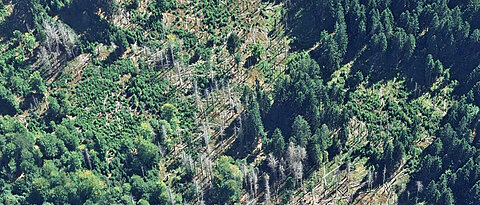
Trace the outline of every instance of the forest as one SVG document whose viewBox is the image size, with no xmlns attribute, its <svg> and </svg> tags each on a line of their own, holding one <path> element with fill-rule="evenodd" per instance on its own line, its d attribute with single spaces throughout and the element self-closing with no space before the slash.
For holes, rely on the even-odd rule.
<svg viewBox="0 0 480 205">
<path fill-rule="evenodd" d="M 474 205 L 480 203 L 480 136 L 475 135 L 480 126 L 480 0 L 115 0 L 0 0 L 0 204 L 153 204 L 266 204 L 369 204 Z"/>
</svg>

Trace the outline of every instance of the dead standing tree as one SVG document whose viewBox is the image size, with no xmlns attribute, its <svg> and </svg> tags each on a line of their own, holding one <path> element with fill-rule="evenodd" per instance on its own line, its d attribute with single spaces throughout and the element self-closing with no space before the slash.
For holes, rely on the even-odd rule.
<svg viewBox="0 0 480 205">
<path fill-rule="evenodd" d="M 288 165 L 289 168 L 291 173 L 297 181 L 301 183 L 303 178 L 303 162 L 306 158 L 306 153 L 305 148 L 298 146 L 294 145 L 293 142 L 290 142 L 286 153 Z"/>
<path fill-rule="evenodd" d="M 265 192 L 264 191 L 265 204 L 270 204 L 271 197 L 270 194 L 270 187 L 269 182 L 270 178 L 268 174 L 264 174 Z"/>
<path fill-rule="evenodd" d="M 205 122 L 202 127 L 203 133 L 203 137 L 207 152 L 210 153 L 211 153 L 210 140 L 210 129 L 208 123 L 209 122 Z"/>
</svg>

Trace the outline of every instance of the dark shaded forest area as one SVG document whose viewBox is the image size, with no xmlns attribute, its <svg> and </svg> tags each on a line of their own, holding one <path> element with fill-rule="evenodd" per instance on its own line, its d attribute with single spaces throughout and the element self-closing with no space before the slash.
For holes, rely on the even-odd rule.
<svg viewBox="0 0 480 205">
<path fill-rule="evenodd" d="M 479 204 L 480 195 L 480 136 L 475 136 L 480 116 L 480 0 L 438 0 L 256 0 L 252 1 L 218 0 L 0 0 L 0 204 L 7 204 L 371 204 Z"/>
</svg>

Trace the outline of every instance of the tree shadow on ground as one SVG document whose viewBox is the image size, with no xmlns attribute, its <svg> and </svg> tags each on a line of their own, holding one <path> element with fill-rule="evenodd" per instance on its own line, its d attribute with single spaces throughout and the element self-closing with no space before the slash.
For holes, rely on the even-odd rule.
<svg viewBox="0 0 480 205">
<path fill-rule="evenodd" d="M 269 2 L 277 4 L 283 2 L 285 10 L 284 23 L 287 34 L 294 40 L 290 44 L 292 51 L 298 51 L 308 49 L 313 47 L 319 39 L 322 30 L 332 31 L 334 26 L 333 13 L 335 11 L 330 11 L 321 7 L 327 7 L 323 3 L 319 3 L 315 1 L 305 0 L 292 0 L 288 1 L 272 0 L 262 0 L 265 2 Z"/>
<path fill-rule="evenodd" d="M 259 153 L 252 153 L 255 149 L 257 147 L 258 143 L 250 142 L 245 139 L 246 138 L 240 135 L 238 130 L 239 130 L 240 125 L 240 118 L 236 118 L 225 131 L 225 139 L 228 139 L 230 135 L 231 136 L 235 135 L 237 136 L 231 146 L 225 151 L 225 155 L 231 156 L 232 158 L 237 159 L 246 159 L 247 162 L 250 163 L 254 161 L 258 154 Z"/>
</svg>

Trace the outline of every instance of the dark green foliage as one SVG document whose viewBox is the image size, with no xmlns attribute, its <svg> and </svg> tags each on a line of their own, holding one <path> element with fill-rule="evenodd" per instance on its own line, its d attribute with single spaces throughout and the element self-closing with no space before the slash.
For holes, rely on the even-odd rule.
<svg viewBox="0 0 480 205">
<path fill-rule="evenodd" d="M 53 135 L 49 134 L 45 134 L 40 137 L 37 141 L 41 151 L 46 159 L 51 159 L 55 158 L 65 151 L 66 151 L 64 143 Z"/>
<path fill-rule="evenodd" d="M 378 9 L 373 9 L 369 11 L 369 20 L 367 26 L 368 24 L 368 30 L 371 36 L 372 35 L 378 33 L 383 32 L 384 29 L 383 26 L 380 21 L 380 13 Z"/>
<path fill-rule="evenodd" d="M 213 29 L 220 28 L 226 26 L 229 18 L 230 17 L 230 13 L 229 8 L 225 4 L 221 3 L 220 3 L 216 0 L 207 0 L 200 2 L 199 6 L 202 10 L 200 11 L 203 13 L 204 17 L 202 20 L 204 24 L 209 25 L 206 29 L 206 31 L 213 33 Z"/>
<path fill-rule="evenodd" d="M 265 56 L 265 49 L 262 44 L 257 43 L 257 44 L 252 45 L 250 48 L 252 54 L 248 59 L 247 57 L 247 62 L 245 63 L 245 67 L 249 67 L 253 65 L 256 65 L 261 59 L 264 54 Z"/>
<path fill-rule="evenodd" d="M 1 163 L 0 168 L 3 176 L 1 181 L 6 180 L 14 180 L 23 172 L 32 173 L 34 168 L 38 161 L 35 161 L 42 155 L 34 147 L 35 140 L 33 135 L 27 132 L 26 128 L 18 122 L 9 117 L 0 118 L 0 159 Z"/>
<path fill-rule="evenodd" d="M 145 201 L 142 203 L 146 203 L 146 201 L 150 202 L 152 204 L 165 204 L 169 203 L 169 200 L 166 186 L 163 182 L 159 183 L 155 183 L 155 180 L 151 180 L 145 181 L 145 179 L 137 175 L 133 175 L 135 176 L 132 176 L 130 181 L 131 189 L 133 196 L 139 199 L 143 199 Z"/>
<path fill-rule="evenodd" d="M 228 38 L 227 43 L 227 49 L 230 54 L 233 55 L 236 51 L 241 45 L 242 44 L 241 40 L 238 36 L 238 35 L 232 33 Z"/>
<path fill-rule="evenodd" d="M 48 118 L 57 122 L 68 114 L 70 113 L 71 109 L 70 103 L 68 99 L 67 93 L 63 90 L 62 90 L 50 96 L 47 99 L 49 105 L 47 110 Z"/>
<path fill-rule="evenodd" d="M 384 52 L 386 51 L 388 47 L 388 43 L 386 35 L 382 32 L 383 33 L 375 34 L 372 37 L 372 43 L 376 51 L 377 50 L 379 52 Z"/>
<path fill-rule="evenodd" d="M 211 48 L 206 46 L 205 43 L 201 43 L 196 48 L 195 47 L 194 54 L 190 60 L 190 63 L 194 63 L 198 61 L 199 60 L 208 61 L 210 58 L 212 54 L 212 52 Z"/>
<path fill-rule="evenodd" d="M 195 47 L 199 42 L 199 41 L 198 37 L 194 34 L 184 30 L 178 30 L 174 32 L 183 40 L 183 46 L 189 49 L 194 49 Z"/>
<path fill-rule="evenodd" d="M 328 154 L 327 149 L 330 147 L 332 143 L 328 127 L 327 127 L 324 123 L 321 128 L 317 128 L 314 134 L 308 143 L 307 149 L 307 153 L 309 160 L 312 165 L 317 166 L 324 162 L 328 159 Z"/>
<path fill-rule="evenodd" d="M 398 166 L 402 161 L 405 157 L 406 152 L 403 143 L 399 141 L 396 141 L 395 143 L 393 153 L 394 151 L 393 158 L 394 165 L 393 167 L 394 169 L 398 167 Z"/>
<path fill-rule="evenodd" d="M 444 121 L 445 125 L 437 131 L 439 137 L 430 147 L 426 149 L 427 154 L 423 157 L 419 171 L 415 174 L 416 178 L 428 185 L 424 193 L 424 199 L 430 204 L 453 204 L 457 203 L 466 204 L 479 197 L 475 194 L 475 182 L 479 179 L 480 175 L 478 171 L 478 162 L 474 161 L 479 157 L 476 148 L 471 143 L 473 142 L 472 133 L 472 128 L 478 124 L 478 108 L 474 105 L 465 103 L 464 99 L 452 106 Z M 469 193 L 464 190 L 471 190 Z"/>
<path fill-rule="evenodd" d="M 164 79 L 159 79 L 155 73 L 151 71 L 146 71 L 135 77 L 130 81 L 132 85 L 128 88 L 127 92 L 129 96 L 132 96 L 131 100 L 131 104 L 135 107 L 143 109 L 147 109 L 156 112 L 160 112 L 162 104 L 160 103 L 166 100 L 165 96 L 168 84 Z"/>
<path fill-rule="evenodd" d="M 59 126 L 56 126 L 55 134 L 58 139 L 62 140 L 64 144 L 68 149 L 72 151 L 76 150 L 79 144 L 79 140 L 78 135 L 75 129 L 71 124 L 70 126 L 70 130 L 66 128 L 66 127 L 62 125 L 57 125 Z"/>
<path fill-rule="evenodd" d="M 399 22 L 399 26 L 403 27 L 406 31 L 407 33 L 416 34 L 419 32 L 419 22 L 418 18 L 417 13 L 410 13 L 410 11 L 404 11 L 400 16 Z"/>
<path fill-rule="evenodd" d="M 345 16 L 348 25 L 349 25 L 347 29 L 350 41 L 350 46 L 353 46 L 354 49 L 360 49 L 363 44 L 365 40 L 367 32 L 367 20 L 366 16 L 365 5 L 361 4 L 358 0 L 354 0 L 351 5 L 349 14 Z"/>
<path fill-rule="evenodd" d="M 478 0 L 418 1 L 365 0 L 285 1 L 271 0 L 251 3 L 213 0 L 195 1 L 157 0 L 150 1 L 128 0 L 22 0 L 0 2 L 0 204 L 212 204 L 266 203 L 268 194 L 271 203 L 292 204 L 291 198 L 302 198 L 301 192 L 314 187 L 326 189 L 318 177 L 322 166 L 331 174 L 324 179 L 329 183 L 346 173 L 348 182 L 377 186 L 388 182 L 389 191 L 395 191 L 400 204 L 477 204 L 480 199 L 480 138 L 479 131 L 480 107 L 480 4 Z M 369 187 L 349 187 L 344 195 L 365 197 L 364 191 L 387 190 L 383 186 L 377 189 Z M 374 179 L 362 175 L 358 168 L 368 170 Z M 358 202 L 353 197 L 351 201 L 338 200 L 343 204 Z M 224 47 L 230 54 L 223 57 Z M 324 200 L 337 195 L 327 194 Z M 339 164 L 336 172 L 329 170 Z"/>
<path fill-rule="evenodd" d="M 304 148 L 306 147 L 307 143 L 311 136 L 311 133 L 310 126 L 306 120 L 300 115 L 298 115 L 295 119 L 292 125 L 292 134 L 290 138 L 289 139 L 300 146 Z"/>
<path fill-rule="evenodd" d="M 347 27 L 345 20 L 343 9 L 341 5 L 341 4 L 336 8 L 338 8 L 336 16 L 336 21 L 334 29 L 335 35 L 335 39 L 338 45 L 339 53 L 340 51 L 342 58 L 346 54 L 348 46 L 348 42 Z"/>
<path fill-rule="evenodd" d="M 383 166 L 378 168 L 382 169 L 386 169 L 387 173 L 391 173 L 392 170 L 395 162 L 394 159 L 393 154 L 394 156 L 394 150 L 393 146 L 391 142 L 387 142 L 384 146 L 383 155 Z"/>
<path fill-rule="evenodd" d="M 72 2 L 72 0 L 41 0 L 40 3 L 46 5 L 46 10 L 49 11 L 57 12 L 66 7 L 70 6 Z"/>
<path fill-rule="evenodd" d="M 107 187 L 104 181 L 90 171 L 77 171 L 68 174 L 61 170 L 55 167 L 53 161 L 46 161 L 41 169 L 42 173 L 40 177 L 34 180 L 33 194 L 37 196 L 29 198 L 29 202 L 36 203 L 48 202 L 53 203 L 64 203 L 79 204 L 96 201 L 103 200 L 105 199 L 106 189 Z M 49 190 L 55 190 L 55 193 L 49 192 Z"/>
<path fill-rule="evenodd" d="M 285 151 L 286 146 L 284 137 L 283 136 L 280 129 L 276 128 L 278 129 L 275 129 L 273 134 L 271 138 L 271 142 L 270 147 L 271 151 L 274 155 L 276 157 L 280 159 Z"/>
<path fill-rule="evenodd" d="M 244 141 L 244 145 L 247 149 L 257 144 L 258 139 L 263 138 L 265 135 L 263 123 L 260 115 L 259 106 L 256 98 L 253 91 L 250 88 L 246 87 L 244 89 L 244 93 L 242 97 L 242 102 L 245 104 L 246 112 L 244 115 L 242 125 L 242 138 Z"/>
<path fill-rule="evenodd" d="M 146 166 L 147 168 L 151 168 L 158 159 L 159 155 L 157 150 L 159 148 L 152 143 L 146 140 L 140 139 L 135 143 L 137 143 L 138 154 L 137 155 L 135 159 L 138 160 L 139 164 L 137 165 L 142 166 Z"/>
<path fill-rule="evenodd" d="M 270 93 L 264 91 L 264 87 L 260 85 L 260 84 L 257 78 L 256 81 L 255 92 L 255 96 L 259 105 L 259 109 L 262 119 L 265 119 L 267 115 L 271 108 L 272 104 L 270 96 Z"/>
<path fill-rule="evenodd" d="M 19 107 L 18 103 L 11 92 L 8 90 L 2 85 L 0 85 L 0 106 L 2 107 L 2 111 L 1 109 L 0 113 L 5 115 L 6 114 L 12 115 L 16 113 L 19 109 Z"/>
<path fill-rule="evenodd" d="M 290 76 L 283 78 L 278 81 L 275 89 L 274 102 L 269 111 L 266 123 L 268 127 L 273 129 L 277 127 L 281 128 L 286 137 L 291 135 L 291 129 L 294 119 L 297 115 L 301 115 L 308 120 L 312 129 L 316 129 L 322 125 L 322 120 L 332 122 L 337 116 L 334 109 L 334 105 L 324 110 L 317 109 L 324 105 L 330 105 L 331 101 L 325 94 L 327 91 L 323 84 L 321 77 L 320 78 L 321 71 L 317 63 L 307 55 L 300 54 L 293 57 L 289 63 L 289 67 L 291 71 Z M 322 115 L 330 115 L 329 119 L 321 119 Z M 297 109 L 301 107 L 305 109 Z"/>
<path fill-rule="evenodd" d="M 480 184 L 477 180 L 477 183 L 469 190 L 468 194 L 468 198 L 467 203 L 471 205 L 472 205 L 478 202 L 479 199 L 480 201 Z"/>
<path fill-rule="evenodd" d="M 73 172 L 82 169 L 84 164 L 84 160 L 82 155 L 79 152 L 75 151 L 70 151 L 72 152 L 67 152 L 61 156 L 60 160 L 62 163 L 62 164 L 66 171 Z"/>
<path fill-rule="evenodd" d="M 338 41 L 330 34 L 326 31 L 322 31 L 320 36 L 319 47 L 315 51 L 313 55 L 317 60 L 317 61 L 322 68 L 330 72 L 339 68 L 342 56 L 342 49 L 344 49 L 343 44 L 341 48 L 339 47 L 338 43 L 342 43 L 346 44 L 347 43 Z M 339 41 L 343 39 L 342 35 L 345 35 L 342 33 L 338 34 Z"/>
<path fill-rule="evenodd" d="M 176 1 L 172 0 L 155 0 L 153 4 L 161 11 L 159 12 L 166 12 L 167 10 L 175 8 L 177 5 Z"/>
</svg>

